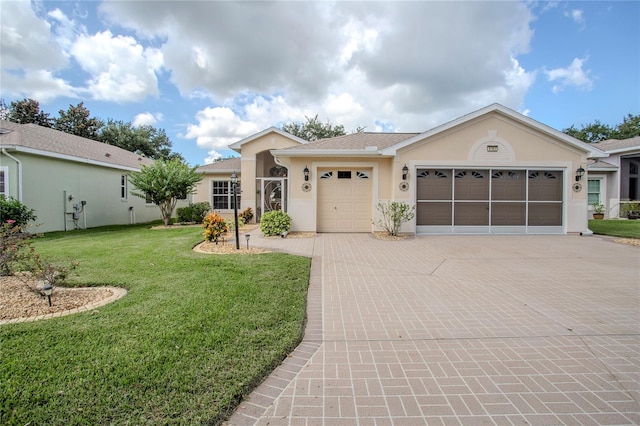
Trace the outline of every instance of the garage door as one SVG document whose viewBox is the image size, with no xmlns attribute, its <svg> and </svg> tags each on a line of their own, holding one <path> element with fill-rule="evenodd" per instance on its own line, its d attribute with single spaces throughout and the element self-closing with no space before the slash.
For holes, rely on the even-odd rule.
<svg viewBox="0 0 640 426">
<path fill-rule="evenodd" d="M 371 232 L 372 226 L 372 206 L 372 188 L 371 169 L 341 168 L 343 169 L 318 169 L 318 232 Z"/>
<path fill-rule="evenodd" d="M 416 180 L 416 193 L 417 205 L 416 216 L 418 233 L 563 233 L 563 172 L 556 170 L 512 170 L 490 169 L 425 169 L 417 169 Z"/>
</svg>

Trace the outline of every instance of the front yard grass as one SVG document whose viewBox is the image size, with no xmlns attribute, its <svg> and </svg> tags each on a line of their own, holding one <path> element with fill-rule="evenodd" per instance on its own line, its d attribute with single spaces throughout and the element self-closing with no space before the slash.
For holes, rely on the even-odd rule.
<svg viewBox="0 0 640 426">
<path fill-rule="evenodd" d="M 114 285 L 127 288 L 130 292 L 124 298 L 95 310 L 50 320 L 0 326 L 0 425 L 161 424 L 218 424 L 227 417 L 242 397 L 260 382 L 297 344 L 302 337 L 310 263 L 309 258 L 275 253 L 236 256 L 193 253 L 192 247 L 202 239 L 200 227 L 153 231 L 148 226 L 108 227 L 92 230 L 50 234 L 34 242 L 37 252 L 49 259 L 72 259 L 80 263 L 69 283 L 76 286 Z"/>
<path fill-rule="evenodd" d="M 593 231 L 596 234 L 606 235 L 625 238 L 631 238 L 640 239 L 640 220 L 589 220 L 589 229 Z"/>
</svg>

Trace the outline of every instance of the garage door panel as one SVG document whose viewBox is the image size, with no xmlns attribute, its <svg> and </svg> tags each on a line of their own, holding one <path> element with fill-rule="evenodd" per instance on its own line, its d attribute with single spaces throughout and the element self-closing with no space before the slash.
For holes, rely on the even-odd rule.
<svg viewBox="0 0 640 426">
<path fill-rule="evenodd" d="M 454 196 L 456 200 L 487 200 L 489 193 L 489 186 L 488 171 L 484 170 L 461 170 L 455 172 L 454 187 Z"/>
<path fill-rule="evenodd" d="M 501 203 L 492 203 L 491 220 L 491 225 L 496 226 L 524 226 L 526 221 L 526 205 L 524 202 L 518 203 L 503 202 Z"/>
<path fill-rule="evenodd" d="M 529 226 L 562 226 L 562 203 L 529 203 Z"/>
<path fill-rule="evenodd" d="M 430 202 L 428 203 L 418 203 L 418 207 L 416 211 L 417 226 L 442 226 L 451 225 L 452 217 L 452 202 Z"/>
<path fill-rule="evenodd" d="M 489 204 L 478 202 L 473 203 L 467 202 L 456 202 L 454 205 L 454 225 L 457 226 L 485 225 L 485 226 L 489 224 Z"/>
</svg>

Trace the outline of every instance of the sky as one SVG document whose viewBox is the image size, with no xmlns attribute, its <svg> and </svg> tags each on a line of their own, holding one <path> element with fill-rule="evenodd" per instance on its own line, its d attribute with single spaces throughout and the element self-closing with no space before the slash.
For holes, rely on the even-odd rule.
<svg viewBox="0 0 640 426">
<path fill-rule="evenodd" d="M 177 151 L 194 167 L 236 154 L 227 145 L 268 128 L 317 116 L 321 121 L 344 125 L 348 133 L 362 126 L 368 132 L 422 132 L 496 102 L 559 130 L 596 121 L 615 126 L 628 114 L 640 114 L 640 1 L 319 1 L 315 2 L 223 1 L 32 1 L 0 0 L 0 95 L 6 103 L 32 97 L 53 117 L 82 101 L 93 117 L 150 125 L 165 130 Z"/>
</svg>

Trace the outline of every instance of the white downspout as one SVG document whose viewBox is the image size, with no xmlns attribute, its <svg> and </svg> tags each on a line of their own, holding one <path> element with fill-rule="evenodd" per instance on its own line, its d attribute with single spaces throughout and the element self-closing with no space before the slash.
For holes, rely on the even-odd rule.
<svg viewBox="0 0 640 426">
<path fill-rule="evenodd" d="M 15 161 L 17 165 L 18 185 L 18 201 L 23 202 L 22 189 L 22 162 L 7 152 L 5 148 L 3 148 L 2 151 L 3 155 L 4 155 L 10 158 Z"/>
</svg>

